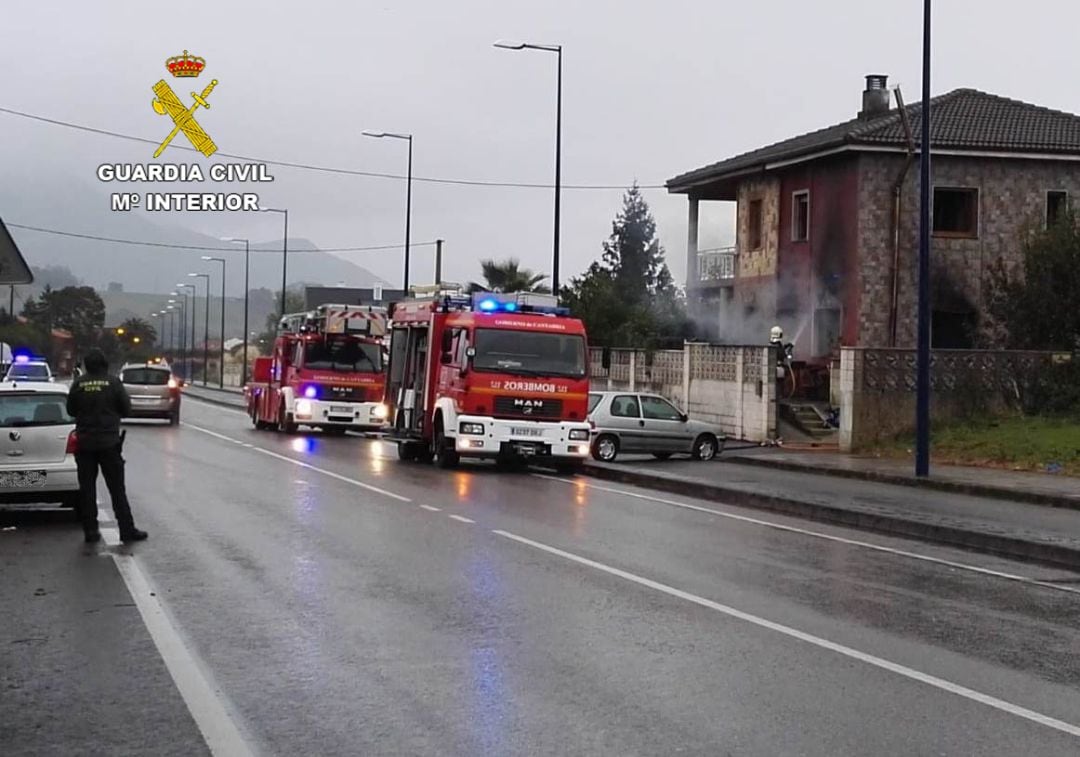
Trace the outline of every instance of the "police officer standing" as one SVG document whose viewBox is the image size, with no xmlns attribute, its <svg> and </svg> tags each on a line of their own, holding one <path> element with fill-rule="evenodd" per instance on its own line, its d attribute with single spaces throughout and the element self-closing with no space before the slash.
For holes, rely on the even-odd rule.
<svg viewBox="0 0 1080 757">
<path fill-rule="evenodd" d="M 72 382 L 67 401 L 67 412 L 75 419 L 77 443 L 76 459 L 80 489 L 79 513 L 87 543 L 101 541 L 97 518 L 96 490 L 99 467 L 110 494 L 122 542 L 144 541 L 148 535 L 135 527 L 126 492 L 120 427 L 121 419 L 131 413 L 131 402 L 119 378 L 107 375 L 108 363 L 103 353 L 96 348 L 88 352 L 83 361 L 85 372 Z"/>
</svg>

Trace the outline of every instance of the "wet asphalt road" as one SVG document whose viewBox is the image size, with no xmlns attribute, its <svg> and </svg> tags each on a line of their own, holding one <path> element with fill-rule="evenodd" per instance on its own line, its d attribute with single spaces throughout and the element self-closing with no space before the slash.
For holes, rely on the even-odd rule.
<svg viewBox="0 0 1080 757">
<path fill-rule="evenodd" d="M 1054 589 L 1080 587 L 1075 575 L 583 479 L 572 481 L 484 466 L 449 472 L 397 461 L 392 445 L 372 439 L 280 435 L 255 431 L 241 414 L 190 401 L 182 428 L 132 425 L 127 444 L 129 487 L 137 519 L 153 537 L 134 551 L 184 640 L 212 679 L 255 750 L 269 754 L 458 755 L 604 754 L 801 755 L 1063 755 L 1080 753 L 1080 738 L 1008 710 L 1010 705 L 1080 726 L 1080 594 Z M 1046 588 L 724 516 L 737 515 L 1045 580 Z M 990 707 L 974 691 L 1009 705 Z"/>
</svg>

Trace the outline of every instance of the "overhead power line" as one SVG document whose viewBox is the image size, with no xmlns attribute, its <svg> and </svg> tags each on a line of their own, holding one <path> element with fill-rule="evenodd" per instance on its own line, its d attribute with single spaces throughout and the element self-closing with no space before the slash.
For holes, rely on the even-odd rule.
<svg viewBox="0 0 1080 757">
<path fill-rule="evenodd" d="M 117 238 L 52 229 L 15 223 L 5 223 L 7 227 L 48 234 L 120 244 L 149 247 L 180 249 L 200 251 L 223 251 L 234 252 L 238 249 L 235 245 L 225 246 L 209 246 L 189 245 Z M 290 249 L 288 253 L 323 252 L 351 252 L 399 250 L 404 246 L 400 243 L 397 244 L 309 249 Z M 436 241 L 412 242 L 409 248 L 435 245 Z M 281 249 L 253 249 L 252 252 L 281 252 Z"/>
<path fill-rule="evenodd" d="M 244 161 L 326 173 L 405 181 L 408 177 L 402 174 L 375 172 L 247 156 L 221 152 L 214 155 Z M 62 127 L 146 144 L 157 145 L 159 141 L 47 117 L 0 106 L 0 112 L 19 117 Z M 411 181 L 438 184 L 481 187 L 524 188 L 531 189 L 554 189 L 554 184 L 541 183 L 476 180 L 413 176 Z M 564 184 L 560 187 L 569 190 L 624 190 L 628 188 L 627 184 Z M 657 190 L 666 188 L 661 184 L 638 185 L 640 189 Z M 193 148 L 173 143 L 170 147 L 191 152 L 199 152 Z"/>
</svg>

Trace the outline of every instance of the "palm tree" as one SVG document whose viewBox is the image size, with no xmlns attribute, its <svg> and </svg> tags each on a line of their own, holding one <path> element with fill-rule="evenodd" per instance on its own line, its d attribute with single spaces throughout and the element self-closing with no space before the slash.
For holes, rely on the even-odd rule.
<svg viewBox="0 0 1080 757">
<path fill-rule="evenodd" d="M 147 348 L 153 346 L 158 336 L 153 326 L 143 319 L 136 317 L 130 317 L 123 321 L 116 330 L 117 336 L 125 343 L 140 345 Z"/>
<path fill-rule="evenodd" d="M 520 262 L 515 258 L 510 258 L 499 263 L 493 259 L 481 260 L 480 264 L 486 284 L 472 282 L 469 288 L 471 292 L 480 291 L 491 291 L 508 293 L 517 292 L 550 293 L 550 287 L 539 283 L 548 278 L 546 274 L 536 273 L 529 269 L 520 267 Z"/>
</svg>

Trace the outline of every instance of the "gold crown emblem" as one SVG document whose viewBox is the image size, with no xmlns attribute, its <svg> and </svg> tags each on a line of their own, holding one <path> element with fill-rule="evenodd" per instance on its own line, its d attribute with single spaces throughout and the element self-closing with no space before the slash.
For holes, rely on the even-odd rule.
<svg viewBox="0 0 1080 757">
<path fill-rule="evenodd" d="M 168 58 L 165 63 L 167 70 L 175 77 L 198 77 L 206 65 L 205 58 L 190 55 L 187 50 L 184 50 L 182 55 Z"/>
</svg>

